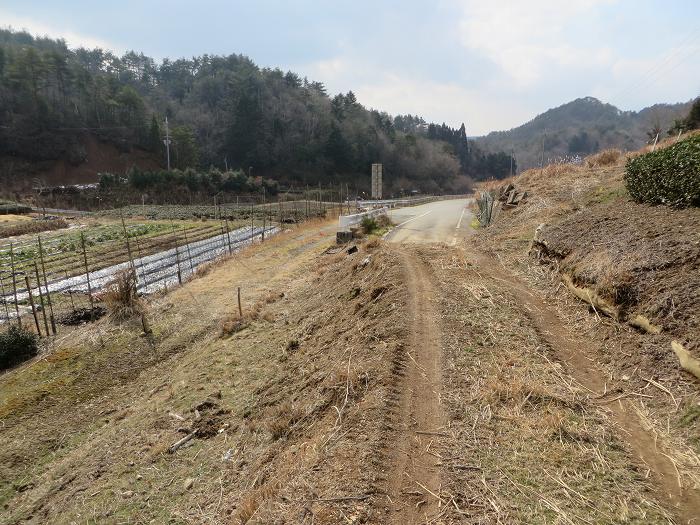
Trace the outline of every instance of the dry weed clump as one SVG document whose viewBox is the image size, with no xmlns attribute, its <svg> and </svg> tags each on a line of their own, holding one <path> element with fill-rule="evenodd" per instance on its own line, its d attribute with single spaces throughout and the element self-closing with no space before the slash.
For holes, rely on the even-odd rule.
<svg viewBox="0 0 700 525">
<path fill-rule="evenodd" d="M 264 485 L 253 490 L 241 499 L 237 507 L 237 511 L 235 515 L 235 520 L 231 524 L 240 525 L 244 525 L 250 521 L 256 514 L 258 510 L 264 502 L 273 496 L 278 489 L 278 487 L 274 485 Z"/>
<path fill-rule="evenodd" d="M 610 148 L 593 155 L 586 157 L 585 163 L 588 168 L 603 167 L 615 165 L 625 158 L 621 150 L 614 148 Z"/>
<path fill-rule="evenodd" d="M 144 313 L 144 307 L 142 302 L 138 296 L 136 274 L 132 269 L 126 269 L 118 272 L 113 279 L 108 285 L 106 292 L 102 293 L 102 298 L 108 309 L 110 319 L 117 322 L 121 322 L 131 319 Z"/>
<path fill-rule="evenodd" d="M 272 322 L 274 318 L 272 314 L 265 310 L 265 306 L 273 303 L 285 296 L 283 292 L 276 293 L 270 292 L 260 300 L 256 301 L 253 306 L 247 309 L 243 309 L 243 316 L 237 312 L 228 316 L 222 321 L 221 328 L 221 337 L 229 336 L 244 329 L 252 322 L 261 319 L 268 322 Z"/>
<path fill-rule="evenodd" d="M 289 432 L 290 428 L 302 418 L 304 414 L 303 409 L 298 405 L 287 400 L 267 410 L 265 421 L 265 426 L 274 441 L 281 439 Z"/>
<path fill-rule="evenodd" d="M 365 248 L 369 250 L 369 249 L 373 249 L 379 247 L 381 242 L 379 238 L 376 237 L 371 239 L 365 244 Z"/>
</svg>

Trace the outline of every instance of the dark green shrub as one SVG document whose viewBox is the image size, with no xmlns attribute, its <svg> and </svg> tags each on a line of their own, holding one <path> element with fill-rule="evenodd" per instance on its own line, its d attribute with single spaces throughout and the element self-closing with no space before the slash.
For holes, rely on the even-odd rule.
<svg viewBox="0 0 700 525">
<path fill-rule="evenodd" d="M 379 226 L 375 218 L 369 217 L 364 217 L 361 221 L 361 226 L 364 233 L 368 235 L 373 233 L 379 229 Z"/>
<path fill-rule="evenodd" d="M 681 141 L 669 147 L 632 158 L 626 164 L 625 181 L 629 194 L 635 201 L 656 204 L 664 204 L 676 207 L 700 206 L 700 134 Z"/>
<path fill-rule="evenodd" d="M 38 353 L 38 336 L 26 329 L 13 325 L 7 331 L 0 333 L 0 370 L 3 370 L 28 359 L 34 356 Z"/>
</svg>

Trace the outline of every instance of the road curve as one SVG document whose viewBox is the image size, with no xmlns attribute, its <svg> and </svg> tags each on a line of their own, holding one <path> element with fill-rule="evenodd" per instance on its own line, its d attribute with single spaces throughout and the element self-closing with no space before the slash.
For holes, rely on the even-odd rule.
<svg viewBox="0 0 700 525">
<path fill-rule="evenodd" d="M 395 209 L 390 211 L 390 217 L 397 226 L 386 235 L 386 240 L 397 243 L 443 243 L 449 245 L 454 245 L 461 239 L 470 234 L 471 230 L 470 224 L 474 217 L 468 206 L 472 199 L 455 199 L 451 200 L 437 201 L 418 206 Z"/>
</svg>

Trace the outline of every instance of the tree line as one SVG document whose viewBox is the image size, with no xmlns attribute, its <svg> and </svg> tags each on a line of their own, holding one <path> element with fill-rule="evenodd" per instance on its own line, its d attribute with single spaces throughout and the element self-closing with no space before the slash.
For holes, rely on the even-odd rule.
<svg viewBox="0 0 700 525">
<path fill-rule="evenodd" d="M 172 167 L 184 172 L 189 168 L 203 172 L 213 167 L 227 173 L 242 170 L 245 174 L 275 179 L 282 185 L 350 182 L 362 186 L 369 186 L 368 167 L 375 162 L 383 162 L 387 192 L 455 192 L 468 190 L 471 180 L 507 176 L 511 168 L 511 157 L 504 153 L 484 153 L 467 138 L 464 125 L 458 129 L 427 123 L 420 117 L 396 116 L 363 107 L 352 92 L 330 96 L 323 84 L 280 69 L 260 68 L 246 56 L 234 54 L 227 56 L 204 55 L 187 59 L 165 59 L 160 63 L 143 54 L 131 51 L 120 57 L 104 49 L 69 49 L 64 41 L 0 29 L 0 156 L 13 156 L 34 161 L 64 159 L 77 165 L 87 158 L 82 138 L 88 133 L 127 152 L 135 148 L 150 151 L 163 166 L 165 162 L 163 121 L 168 117 Z"/>
</svg>

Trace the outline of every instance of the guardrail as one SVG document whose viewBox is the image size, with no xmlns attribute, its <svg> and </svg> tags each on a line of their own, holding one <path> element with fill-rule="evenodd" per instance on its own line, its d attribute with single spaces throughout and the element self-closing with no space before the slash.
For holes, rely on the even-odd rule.
<svg viewBox="0 0 700 525">
<path fill-rule="evenodd" d="M 441 200 L 447 200 L 464 198 L 468 198 L 470 195 L 465 194 L 461 195 L 458 194 L 454 195 L 428 196 L 411 198 L 395 199 L 373 200 L 358 200 L 356 204 L 360 207 L 377 206 L 386 206 L 391 208 L 398 207 L 415 206 Z"/>
<path fill-rule="evenodd" d="M 389 212 L 387 207 L 383 207 L 364 212 L 348 215 L 340 215 L 338 219 L 338 231 L 349 231 L 350 227 L 361 223 L 362 219 L 369 217 L 375 217 L 381 215 L 385 215 Z"/>
</svg>

